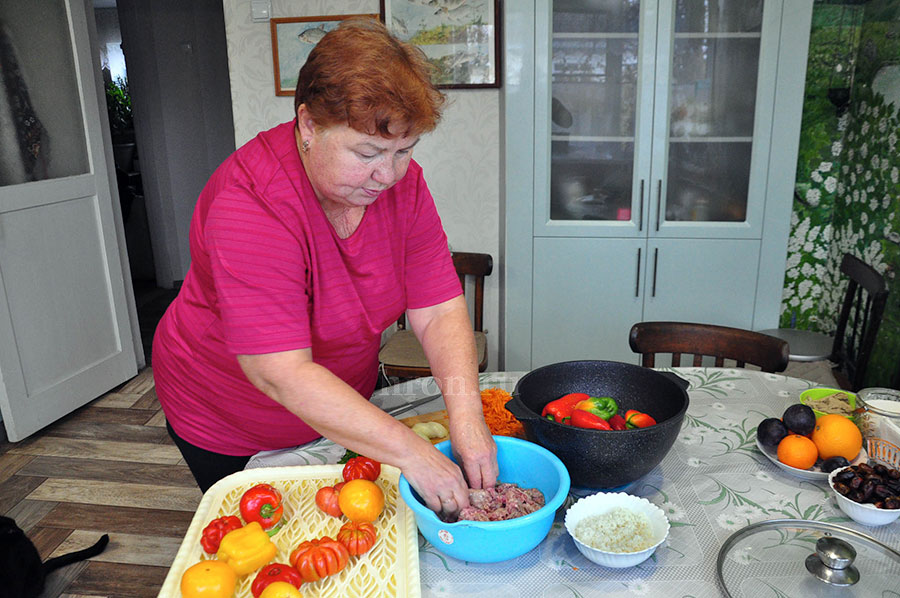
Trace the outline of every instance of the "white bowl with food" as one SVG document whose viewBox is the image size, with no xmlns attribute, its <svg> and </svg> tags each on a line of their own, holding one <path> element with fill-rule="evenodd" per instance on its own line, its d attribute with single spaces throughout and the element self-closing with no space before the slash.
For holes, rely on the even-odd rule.
<svg viewBox="0 0 900 598">
<path fill-rule="evenodd" d="M 605 493 L 601 492 L 580 499 L 567 510 L 565 517 L 565 526 L 579 551 L 593 563 L 612 568 L 625 568 L 637 565 L 649 558 L 666 539 L 670 528 L 669 522 L 664 512 L 646 499 L 623 493 Z"/>
<path fill-rule="evenodd" d="M 859 502 L 852 499 L 852 492 L 846 494 L 841 490 L 846 490 L 846 485 L 851 485 L 849 480 L 843 479 L 858 466 L 850 466 L 835 470 L 829 474 L 828 482 L 840 509 L 849 517 L 858 523 L 869 526 L 878 526 L 890 524 L 900 518 L 900 508 L 879 508 L 872 502 Z M 845 488 L 839 489 L 836 485 L 845 483 Z M 891 490 L 893 494 L 893 486 Z"/>
</svg>

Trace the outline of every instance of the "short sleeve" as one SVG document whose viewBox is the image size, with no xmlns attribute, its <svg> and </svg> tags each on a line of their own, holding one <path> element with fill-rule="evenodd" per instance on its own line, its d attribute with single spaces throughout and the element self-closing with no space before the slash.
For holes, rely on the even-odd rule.
<svg viewBox="0 0 900 598">
<path fill-rule="evenodd" d="M 205 224 L 204 233 L 217 300 L 216 308 L 222 323 L 226 345 L 233 354 L 257 354 L 311 347 L 309 306 L 307 253 L 301 243 L 253 192 L 241 187 L 229 187 L 218 194 L 210 208 Z"/>
<path fill-rule="evenodd" d="M 425 183 L 420 170 L 412 191 L 415 195 L 413 218 L 409 227 L 404 259 L 405 269 L 405 290 L 408 308 L 420 308 L 432 306 L 462 294 L 462 290 L 452 260 L 447 239 L 432 196 Z"/>
</svg>

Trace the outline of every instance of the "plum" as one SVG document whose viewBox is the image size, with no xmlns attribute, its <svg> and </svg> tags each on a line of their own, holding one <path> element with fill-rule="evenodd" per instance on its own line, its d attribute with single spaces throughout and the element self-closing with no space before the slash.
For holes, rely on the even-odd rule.
<svg viewBox="0 0 900 598">
<path fill-rule="evenodd" d="M 832 457 L 826 460 L 822 463 L 821 468 L 823 472 L 829 473 L 833 471 L 842 467 L 849 466 L 850 462 L 845 458 L 840 456 L 835 456 L 837 457 Z"/>
<path fill-rule="evenodd" d="M 757 428 L 757 436 L 761 444 L 768 447 L 776 447 L 780 442 L 788 433 L 788 429 L 782 421 L 776 418 L 768 418 L 761 421 Z"/>
<path fill-rule="evenodd" d="M 790 406 L 785 411 L 782 417 L 783 422 L 791 432 L 801 435 L 808 435 L 812 433 L 815 427 L 816 419 L 814 411 L 806 405 L 798 403 Z"/>
</svg>

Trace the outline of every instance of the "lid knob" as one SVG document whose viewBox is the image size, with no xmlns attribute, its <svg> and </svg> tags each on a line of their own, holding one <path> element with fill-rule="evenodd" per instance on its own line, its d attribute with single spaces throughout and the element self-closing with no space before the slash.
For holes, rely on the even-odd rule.
<svg viewBox="0 0 900 598">
<path fill-rule="evenodd" d="M 835 569 L 845 569 L 852 564 L 857 555 L 856 550 L 850 544 L 843 540 L 833 537 L 827 536 L 819 539 L 816 544 L 816 552 L 824 564 L 830 568 Z"/>
<path fill-rule="evenodd" d="M 821 580 L 827 583 L 838 586 L 848 586 L 859 582 L 859 571 L 852 564 L 857 555 L 856 550 L 846 541 L 829 536 L 824 536 L 816 542 L 816 553 L 808 556 L 805 562 L 807 570 Z"/>
</svg>

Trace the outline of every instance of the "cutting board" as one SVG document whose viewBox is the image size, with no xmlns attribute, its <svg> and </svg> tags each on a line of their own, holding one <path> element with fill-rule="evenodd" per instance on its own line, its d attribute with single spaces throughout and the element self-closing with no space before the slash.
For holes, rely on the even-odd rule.
<svg viewBox="0 0 900 598">
<path fill-rule="evenodd" d="M 449 420 L 447 410 L 441 410 L 433 412 L 401 418 L 400 421 L 407 425 L 410 428 L 417 423 L 437 422 L 441 424 L 446 428 L 449 429 Z M 433 445 L 448 439 L 448 436 L 440 438 L 436 438 L 430 439 Z"/>
</svg>

